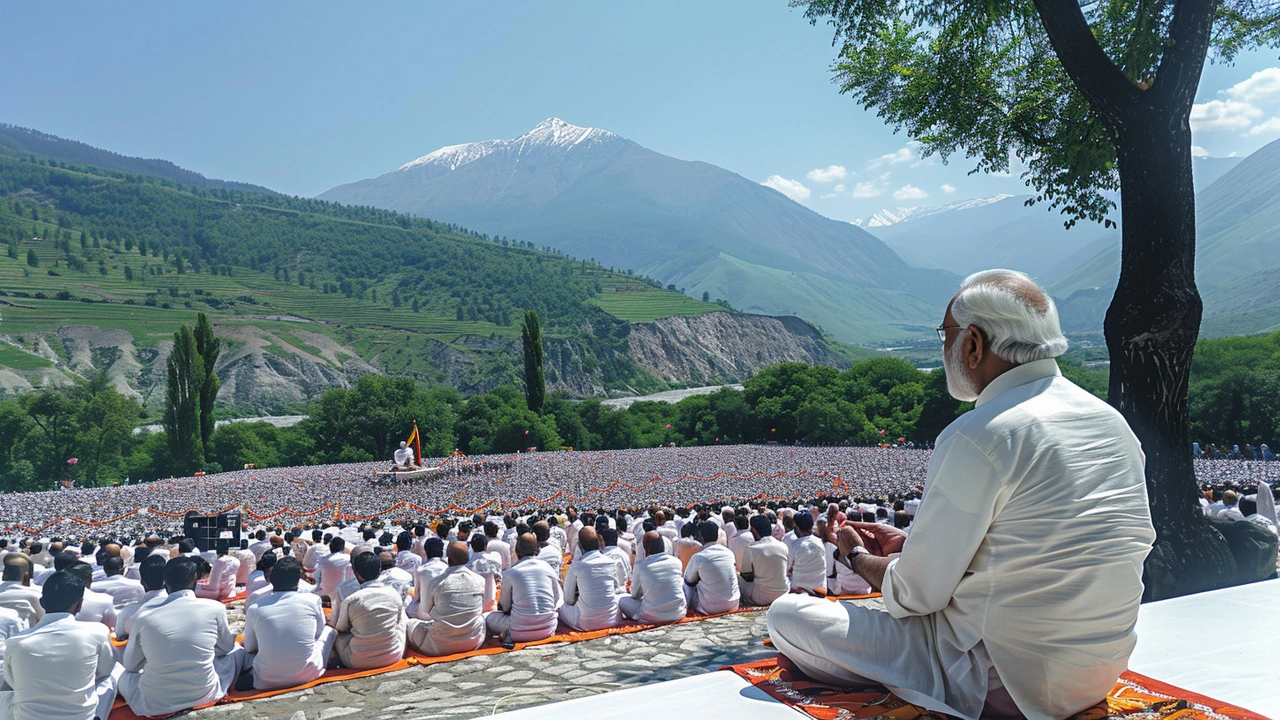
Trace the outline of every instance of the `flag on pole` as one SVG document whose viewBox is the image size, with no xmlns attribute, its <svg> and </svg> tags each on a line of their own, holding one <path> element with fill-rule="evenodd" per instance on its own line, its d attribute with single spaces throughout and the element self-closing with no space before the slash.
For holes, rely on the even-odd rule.
<svg viewBox="0 0 1280 720">
<path fill-rule="evenodd" d="M 415 462 L 422 464 L 422 455 L 420 445 L 419 431 L 415 419 L 413 422 L 413 428 L 409 437 L 405 443 L 414 449 L 415 457 Z"/>
</svg>

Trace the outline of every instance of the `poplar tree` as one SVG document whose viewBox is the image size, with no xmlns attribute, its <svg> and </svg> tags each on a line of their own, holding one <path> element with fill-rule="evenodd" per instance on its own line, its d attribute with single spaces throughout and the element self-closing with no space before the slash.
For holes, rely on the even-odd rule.
<svg viewBox="0 0 1280 720">
<path fill-rule="evenodd" d="M 174 334 L 174 346 L 166 363 L 167 371 L 166 406 L 163 421 L 174 471 L 186 474 L 198 469 L 204 463 L 204 448 L 201 432 L 201 391 L 205 378 L 204 364 L 197 349 L 195 336 L 190 326 L 184 325 Z"/>
<path fill-rule="evenodd" d="M 540 413 L 545 399 L 545 381 L 543 363 L 543 349 L 539 318 L 535 310 L 530 310 L 525 313 L 522 333 L 527 406 L 533 412 Z"/>
<path fill-rule="evenodd" d="M 214 410 L 217 394 L 220 387 L 220 380 L 215 371 L 217 361 L 220 354 L 220 342 L 215 336 L 211 323 L 205 313 L 200 313 L 193 333 L 197 352 L 202 362 L 204 371 L 199 391 L 200 399 L 200 410 L 199 414 L 200 432 L 203 447 L 208 451 L 212 446 L 212 438 L 215 428 Z"/>
</svg>

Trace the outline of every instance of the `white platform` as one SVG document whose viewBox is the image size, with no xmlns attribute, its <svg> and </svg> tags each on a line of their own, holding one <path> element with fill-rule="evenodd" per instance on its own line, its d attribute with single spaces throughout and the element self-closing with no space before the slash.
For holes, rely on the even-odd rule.
<svg viewBox="0 0 1280 720">
<path fill-rule="evenodd" d="M 1143 605 L 1139 614 L 1137 647 L 1130 661 L 1131 671 L 1280 720 L 1280 580 L 1274 580 Z M 595 720 L 634 720 L 639 717 L 663 718 L 677 708 L 693 713 L 698 720 L 797 720 L 798 712 L 774 700 L 730 671 L 718 672 L 539 706 L 503 714 L 518 720 L 561 720 L 578 716 Z"/>
<path fill-rule="evenodd" d="M 1274 718 L 1280 718 L 1280 579 L 1172 599 L 1141 606 L 1138 625 L 1138 645 L 1130 660 L 1130 669 L 1146 676 Z"/>
</svg>

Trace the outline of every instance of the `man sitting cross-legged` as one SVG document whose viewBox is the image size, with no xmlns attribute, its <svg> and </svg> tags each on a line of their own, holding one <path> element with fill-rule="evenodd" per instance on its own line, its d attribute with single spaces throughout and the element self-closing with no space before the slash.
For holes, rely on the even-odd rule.
<svg viewBox="0 0 1280 720">
<path fill-rule="evenodd" d="M 217 549 L 217 557 L 213 563 L 207 582 L 198 584 L 196 590 L 197 597 L 218 600 L 231 599 L 236 593 L 236 582 L 241 562 L 233 555 L 229 554 L 227 547 L 220 543 Z"/>
<path fill-rule="evenodd" d="M 107 555 L 102 562 L 102 568 L 106 577 L 93 583 L 94 590 L 111 596 L 116 610 L 121 609 L 142 597 L 145 592 L 142 585 L 139 581 L 125 577 L 124 560 L 118 555 Z"/>
<path fill-rule="evenodd" d="M 170 560 L 165 569 L 165 584 L 169 594 L 163 601 L 135 616 L 123 658 L 125 672 L 120 681 L 119 692 L 137 716 L 167 715 L 218 700 L 230 689 L 244 661 L 244 654 L 227 622 L 226 607 L 219 602 L 196 597 L 197 568 L 195 559 L 183 556 Z"/>
<path fill-rule="evenodd" d="M 3 573 L 0 577 L 0 607 L 14 610 L 22 621 L 29 627 L 34 625 L 44 616 L 44 610 L 40 602 L 42 593 L 38 587 L 32 587 L 32 560 L 21 553 L 9 553 L 3 557 Z"/>
<path fill-rule="evenodd" d="M 100 622 L 110 630 L 114 630 L 116 622 L 116 612 L 113 598 L 109 595 L 91 590 L 93 573 L 92 567 L 88 564 L 80 561 L 74 561 L 62 568 L 79 576 L 84 583 L 85 587 L 80 610 L 76 615 L 77 620 L 88 622 Z"/>
<path fill-rule="evenodd" d="M 621 612 L 628 618 L 647 623 L 674 622 L 683 618 L 687 611 L 687 601 L 683 576 L 679 559 L 665 552 L 664 538 L 657 532 L 651 529 L 643 534 L 640 545 L 648 553 L 643 559 L 636 562 L 631 580 L 630 596 L 621 598 L 619 602 Z"/>
<path fill-rule="evenodd" d="M 703 549 L 692 556 L 684 573 L 685 591 L 689 609 L 709 615 L 737 610 L 740 604 L 740 592 L 733 554 L 726 546 L 718 544 L 719 528 L 713 521 L 699 521 L 698 534 L 703 544 Z"/>
<path fill-rule="evenodd" d="M 616 626 L 619 622 L 619 599 L 623 581 L 622 574 L 614 558 L 600 552 L 598 536 L 594 527 L 584 527 L 577 533 L 577 542 L 582 552 L 580 559 L 570 564 L 566 573 L 564 585 L 564 603 L 559 610 L 560 619 L 567 625 L 578 631 L 594 631 Z"/>
<path fill-rule="evenodd" d="M 315 592 L 323 598 L 330 600 L 332 604 L 336 609 L 335 592 L 340 584 L 355 577 L 352 568 L 352 556 L 345 553 L 346 541 L 340 537 L 334 537 L 329 544 L 329 553 L 317 562 L 315 579 L 317 587 Z"/>
<path fill-rule="evenodd" d="M 479 649 L 486 639 L 486 629 L 483 611 L 485 580 L 467 566 L 469 557 L 466 544 L 455 541 L 448 546 L 449 567 L 432 581 L 418 608 L 431 619 L 410 619 L 408 627 L 409 643 L 413 649 L 426 655 L 439 656 Z"/>
<path fill-rule="evenodd" d="M 424 540 L 423 547 L 426 560 L 417 567 L 414 573 L 414 599 L 407 605 L 407 612 L 408 616 L 424 620 L 430 619 L 429 615 L 421 609 L 421 602 L 430 592 L 429 587 L 434 580 L 444 573 L 448 566 L 443 559 L 444 551 L 444 544 L 440 537 L 432 537 Z"/>
<path fill-rule="evenodd" d="M 813 533 L 814 527 L 814 517 L 806 510 L 796 514 L 793 520 L 796 538 L 790 549 L 790 556 L 788 567 L 791 588 L 793 592 L 825 596 L 828 571 L 827 553 L 823 540 Z"/>
<path fill-rule="evenodd" d="M 749 519 L 750 535 L 755 541 L 743 549 L 740 579 L 742 600 L 746 605 L 766 606 L 791 590 L 787 576 L 788 554 L 786 545 L 774 538 L 772 532 L 774 525 L 766 516 L 757 514 Z"/>
<path fill-rule="evenodd" d="M 132 622 L 139 612 L 159 604 L 167 595 L 164 585 L 166 560 L 161 554 L 150 554 L 143 560 L 139 572 L 144 593 L 141 598 L 118 610 L 114 636 L 119 640 L 127 640 L 131 631 Z"/>
<path fill-rule="evenodd" d="M 117 682 L 123 669 L 117 664 L 107 629 L 99 623 L 75 621 L 84 592 L 84 582 L 74 573 L 62 571 L 49 576 L 43 587 L 41 601 L 46 614 L 34 627 L 7 640 L 4 669 L 5 689 L 12 692 L 0 692 L 0 705 L 7 704 L 2 716 L 16 720 L 48 720 L 52 718 L 107 718 L 116 697 Z"/>
<path fill-rule="evenodd" d="M 339 633 L 335 647 L 337 655 L 345 667 L 360 670 L 378 668 L 394 664 L 402 658 L 405 650 L 407 620 L 399 592 L 379 579 L 381 568 L 379 557 L 374 552 L 365 552 L 355 556 L 351 564 L 360 588 L 343 598 L 335 610 L 334 626 Z"/>
<path fill-rule="evenodd" d="M 271 570 L 270 582 L 273 592 L 247 607 L 243 643 L 246 654 L 245 667 L 249 680 L 243 673 L 237 686 L 262 690 L 290 687 L 312 681 L 323 675 L 337 636 L 336 630 L 326 625 L 321 600 L 318 595 L 298 591 L 302 567 L 294 557 L 286 556 L 275 563 Z"/>
<path fill-rule="evenodd" d="M 527 532 L 519 537 L 516 544 L 518 562 L 503 573 L 498 609 L 487 616 L 486 623 L 491 633 L 501 636 L 505 645 L 545 639 L 554 634 L 558 624 L 558 610 L 563 601 L 562 590 L 557 572 L 547 563 L 538 557 L 539 549 L 537 537 Z"/>
</svg>

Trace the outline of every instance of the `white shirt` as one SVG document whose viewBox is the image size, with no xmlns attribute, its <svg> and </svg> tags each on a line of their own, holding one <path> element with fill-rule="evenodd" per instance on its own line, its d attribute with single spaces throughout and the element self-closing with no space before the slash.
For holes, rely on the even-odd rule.
<svg viewBox="0 0 1280 720">
<path fill-rule="evenodd" d="M 728 538 L 727 545 L 735 557 L 735 565 L 741 569 L 743 561 L 743 554 L 746 548 L 754 543 L 754 537 L 750 530 L 744 530 L 736 533 Z"/>
<path fill-rule="evenodd" d="M 684 580 L 679 560 L 666 553 L 647 557 L 635 564 L 630 589 L 631 597 L 641 600 L 640 620 L 647 623 L 674 622 L 684 617 L 687 611 L 686 598 L 684 594 Z"/>
<path fill-rule="evenodd" d="M 397 590 L 376 579 L 361 585 L 360 589 L 343 599 L 336 616 L 335 629 L 339 632 L 350 636 L 349 644 L 338 643 L 341 661 L 352 669 L 370 669 L 394 664 L 404 655 L 407 619 Z"/>
<path fill-rule="evenodd" d="M 544 561 L 536 557 L 528 557 L 521 560 L 503 573 L 499 603 L 499 610 L 510 615 L 510 628 L 513 639 L 518 642 L 542 638 L 554 633 L 558 623 L 558 610 L 563 602 L 563 593 L 558 574 Z"/>
<path fill-rule="evenodd" d="M 347 580 L 351 580 L 355 578 L 351 563 L 351 556 L 344 552 L 329 554 L 319 561 L 317 568 L 317 593 L 323 596 L 331 596 L 338 585 Z"/>
<path fill-rule="evenodd" d="M 130 637 L 122 659 L 126 674 L 121 683 L 121 694 L 135 714 L 143 716 L 165 715 L 217 700 L 223 696 L 233 681 L 236 670 L 236 658 L 230 654 L 236 649 L 236 637 L 227 624 L 226 607 L 217 601 L 197 598 L 192 590 L 182 590 L 167 597 L 161 602 L 134 617 Z"/>
<path fill-rule="evenodd" d="M 117 640 L 126 640 L 130 633 L 133 619 L 140 613 L 162 602 L 167 595 L 167 591 L 163 588 L 153 591 L 148 591 L 138 600 L 126 606 L 118 611 L 114 635 Z"/>
<path fill-rule="evenodd" d="M 322 543 L 315 543 L 309 547 L 302 561 L 304 569 L 309 572 L 313 572 L 317 569 L 319 561 L 330 553 L 329 548 Z"/>
<path fill-rule="evenodd" d="M 14 720 L 49 720 L 93 717 L 98 705 L 97 685 L 111 674 L 117 664 L 107 629 L 98 623 L 78 622 L 69 613 L 50 613 L 32 628 L 7 640 L 4 669 L 5 682 L 14 690 L 9 707 L 9 716 Z"/>
<path fill-rule="evenodd" d="M 736 569 L 734 565 L 732 552 L 726 547 L 717 543 L 704 546 L 703 550 L 692 556 L 684 573 L 685 583 L 692 585 L 696 584 L 696 609 L 705 614 L 715 614 L 738 609 L 740 602 L 740 594 Z"/>
<path fill-rule="evenodd" d="M 823 542 L 812 534 L 796 539 L 791 547 L 788 567 L 791 587 L 807 590 L 825 589 L 827 573 L 826 554 Z"/>
<path fill-rule="evenodd" d="M 395 566 L 407 572 L 412 575 L 423 562 L 422 558 L 420 557 L 411 550 L 398 551 L 395 557 Z"/>
<path fill-rule="evenodd" d="M 540 549 L 537 557 L 547 563 L 555 572 L 558 579 L 563 563 L 563 555 L 561 549 L 553 539 L 545 546 Z"/>
<path fill-rule="evenodd" d="M 27 624 L 18 616 L 17 612 L 8 608 L 0 608 L 0 667 L 2 667 L 5 649 L 5 639 L 13 636 L 28 629 Z"/>
<path fill-rule="evenodd" d="M 93 581 L 92 590 L 110 595 L 113 599 L 115 608 L 118 610 L 140 599 L 146 593 L 140 581 L 136 580 L 131 580 L 122 575 L 115 575 L 99 581 Z"/>
<path fill-rule="evenodd" d="M 76 615 L 76 619 L 83 622 L 100 622 L 108 628 L 113 630 L 116 623 L 116 612 L 113 598 L 109 595 L 85 588 L 81 609 Z"/>
<path fill-rule="evenodd" d="M 575 608 L 571 613 L 562 613 L 562 617 L 577 630 L 590 631 L 608 628 L 617 625 L 619 617 L 619 593 L 623 583 L 618 564 L 612 557 L 593 550 L 585 553 L 580 560 L 570 565 L 567 570 L 564 583 L 564 610 Z"/>
<path fill-rule="evenodd" d="M 776 598 L 789 592 L 790 586 L 787 575 L 788 557 L 786 545 L 770 536 L 754 542 L 743 551 L 741 569 L 742 574 L 752 573 L 753 600 L 760 602 L 762 598 Z"/>
<path fill-rule="evenodd" d="M 429 630 L 420 650 L 427 655 L 438 656 L 474 650 L 484 643 L 486 632 L 483 610 L 485 580 L 465 566 L 448 567 L 445 572 L 435 579 L 421 604 L 423 611 L 432 621 Z"/>
<path fill-rule="evenodd" d="M 448 569 L 448 565 L 442 558 L 432 558 L 420 564 L 414 575 L 414 600 L 408 605 L 408 612 L 411 616 L 421 619 L 430 619 L 422 607 L 422 602 L 429 592 L 431 583 Z"/>
<path fill-rule="evenodd" d="M 631 560 L 630 553 L 625 550 L 619 545 L 613 546 L 606 546 L 601 552 L 615 560 L 619 567 L 620 577 L 620 588 L 625 588 L 631 577 Z"/>
<path fill-rule="evenodd" d="M 496 553 L 487 551 L 480 553 L 472 552 L 467 567 L 484 580 L 484 612 L 491 612 L 497 608 L 497 585 L 504 569 L 500 556 Z"/>
<path fill-rule="evenodd" d="M 503 571 L 514 564 L 514 554 L 511 545 L 503 540 L 496 538 L 492 538 L 488 540 L 487 551 L 494 552 L 498 554 L 501 559 Z"/>
<path fill-rule="evenodd" d="M 0 606 L 16 611 L 21 619 L 30 627 L 39 622 L 44 616 L 43 606 L 40 604 L 41 592 L 38 588 L 23 585 L 20 581 L 0 581 Z"/>
<path fill-rule="evenodd" d="M 406 447 L 396 449 L 393 454 L 394 461 L 397 465 L 406 466 L 414 462 L 414 453 L 412 449 Z"/>
<path fill-rule="evenodd" d="M 1111 689 L 1134 647 L 1143 565 L 1153 541 L 1140 445 L 1118 411 L 1063 378 L 1052 359 L 1021 365 L 999 376 L 978 397 L 975 409 L 955 420 L 939 437 L 929 465 L 924 498 L 901 556 L 889 564 L 882 589 L 886 608 L 893 617 L 924 616 L 933 627 L 942 668 L 980 663 L 968 649 L 982 643 L 1010 696 L 1028 717 L 1067 717 L 1095 703 Z M 964 677 L 980 678 L 979 686 L 956 685 L 956 710 L 977 716 L 983 707 L 987 673 L 978 667 Z"/>
<path fill-rule="evenodd" d="M 203 584 L 202 591 L 208 594 L 203 596 L 218 599 L 232 598 L 235 594 L 237 573 L 240 567 L 240 561 L 235 557 L 229 554 L 217 557 L 213 563 L 207 581 Z"/>
<path fill-rule="evenodd" d="M 258 558 L 250 549 L 238 549 L 231 552 L 240 563 L 237 570 L 235 581 L 236 585 L 246 585 L 251 574 L 256 571 L 256 566 Z"/>
<path fill-rule="evenodd" d="M 255 689 L 262 690 L 296 686 L 317 679 L 324 673 L 327 657 L 323 657 L 321 638 L 326 628 L 321 598 L 317 595 L 293 591 L 285 591 L 264 596 L 252 606 L 247 605 L 243 644 L 246 652 L 257 653 L 252 666 Z"/>
</svg>

